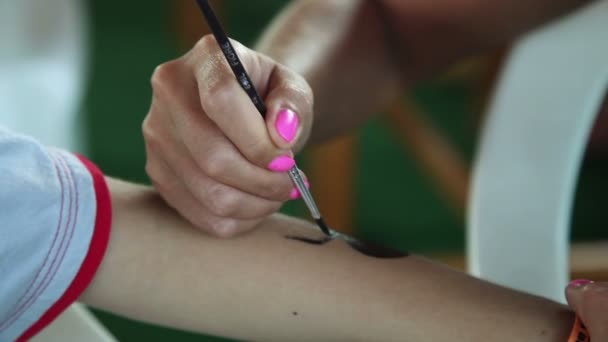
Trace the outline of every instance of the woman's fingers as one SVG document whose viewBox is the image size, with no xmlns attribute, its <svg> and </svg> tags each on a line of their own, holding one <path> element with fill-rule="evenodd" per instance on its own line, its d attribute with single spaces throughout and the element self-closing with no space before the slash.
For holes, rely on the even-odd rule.
<svg viewBox="0 0 608 342">
<path fill-rule="evenodd" d="M 569 305 L 577 314 L 581 319 L 589 331 L 591 337 L 591 341 L 608 341 L 608 283 L 598 283 L 587 280 L 575 280 L 566 288 L 566 295 Z"/>
</svg>

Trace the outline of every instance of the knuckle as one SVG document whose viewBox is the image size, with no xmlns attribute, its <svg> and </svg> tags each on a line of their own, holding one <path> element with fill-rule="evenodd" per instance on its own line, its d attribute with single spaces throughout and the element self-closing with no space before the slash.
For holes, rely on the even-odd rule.
<svg viewBox="0 0 608 342">
<path fill-rule="evenodd" d="M 203 165 L 203 169 L 208 176 L 213 179 L 217 179 L 221 177 L 227 169 L 227 168 L 223 162 L 219 161 L 206 161 L 208 162 Z"/>
<path fill-rule="evenodd" d="M 243 152 L 247 158 L 252 162 L 256 164 L 263 164 L 268 158 L 268 156 L 272 154 L 273 147 L 265 141 L 261 140 L 252 140 L 242 147 L 243 148 Z"/>
<path fill-rule="evenodd" d="M 227 76 L 225 72 L 223 72 L 224 68 L 220 67 L 218 72 L 209 72 L 204 78 L 204 82 L 201 83 L 201 91 L 202 89 L 201 101 L 204 108 L 213 111 L 224 107 L 234 99 L 235 95 L 232 90 L 233 89 L 232 84 L 234 80 Z"/>
<path fill-rule="evenodd" d="M 162 100 L 176 93 L 176 89 L 180 89 L 184 87 L 179 87 L 181 77 L 182 77 L 184 69 L 183 60 L 180 58 L 163 63 L 157 66 L 154 70 L 150 79 L 150 83 L 152 88 L 152 92 L 153 98 Z"/>
<path fill-rule="evenodd" d="M 264 217 L 275 213 L 279 211 L 282 205 L 282 203 L 277 203 L 275 204 L 270 204 L 267 206 L 262 210 L 260 210 L 259 215 L 260 216 L 264 216 Z"/>
<path fill-rule="evenodd" d="M 215 235 L 213 229 L 210 227 L 212 227 L 212 223 L 206 215 L 199 213 L 195 214 L 193 214 L 189 216 L 188 215 L 184 215 L 193 225 L 199 229 L 212 235 Z"/>
<path fill-rule="evenodd" d="M 164 195 L 170 192 L 172 188 L 171 183 L 168 178 L 163 169 L 157 163 L 147 161 L 145 167 L 145 171 L 155 189 L 160 193 Z"/>
<path fill-rule="evenodd" d="M 175 207 L 172 199 L 173 199 L 171 195 L 172 193 L 172 189 L 165 181 L 162 176 L 160 177 L 154 177 L 150 176 L 152 185 L 161 196 L 171 207 Z"/>
<path fill-rule="evenodd" d="M 196 51 L 203 52 L 207 52 L 216 50 L 217 46 L 217 42 L 213 34 L 207 34 L 202 37 L 199 40 L 196 44 L 194 48 Z"/>
<path fill-rule="evenodd" d="M 239 230 L 238 229 L 238 223 L 236 220 L 219 218 L 221 219 L 215 219 L 211 222 L 207 224 L 209 230 L 211 234 L 217 237 L 222 238 L 231 238 L 237 235 Z"/>
<path fill-rule="evenodd" d="M 293 188 L 291 181 L 287 180 L 282 180 L 279 182 L 275 182 L 267 186 L 266 188 L 268 192 L 268 196 L 273 199 L 284 201 L 288 199 L 291 192 Z"/>
<path fill-rule="evenodd" d="M 208 199 L 208 208 L 216 215 L 222 217 L 233 217 L 238 210 L 238 196 L 234 190 L 225 185 L 218 183 L 209 186 L 205 197 Z"/>
<path fill-rule="evenodd" d="M 229 168 L 229 162 L 225 154 L 218 150 L 216 150 L 211 152 L 201 160 L 200 165 L 204 172 L 211 178 L 216 179 L 222 177 Z"/>
<path fill-rule="evenodd" d="M 234 89 L 238 89 L 235 85 L 234 77 L 225 61 L 221 51 L 220 51 L 215 39 L 212 35 L 207 35 L 200 40 L 195 48 L 196 51 L 195 56 L 196 76 L 201 94 L 201 103 L 205 109 L 215 109 L 222 108 L 227 104 L 234 99 Z"/>
<path fill-rule="evenodd" d="M 154 163 L 149 160 L 147 160 L 145 166 L 145 171 L 148 176 L 153 180 L 154 180 L 157 178 L 158 172 L 154 165 Z"/>
<path fill-rule="evenodd" d="M 164 182 L 158 180 L 152 177 L 151 178 L 151 182 L 153 186 L 156 190 L 167 203 L 172 207 L 174 207 L 173 202 L 170 196 L 166 196 L 169 194 L 169 190 L 170 188 L 166 186 Z"/>
<path fill-rule="evenodd" d="M 223 59 L 222 52 L 220 48 L 220 44 L 212 33 L 209 33 L 200 38 L 196 44 L 193 49 L 198 57 L 205 56 L 219 56 Z M 239 55 L 243 55 L 244 51 L 243 50 L 244 46 L 237 41 L 230 39 L 231 43 L 233 47 Z"/>
<path fill-rule="evenodd" d="M 162 175 L 161 169 L 158 164 L 154 159 L 150 158 L 149 157 L 146 161 L 145 166 L 145 171 L 148 176 L 154 181 L 159 181 Z"/>
<path fill-rule="evenodd" d="M 144 119 L 142 122 L 142 126 L 141 127 L 143 136 L 145 137 L 154 137 L 154 128 L 152 116 L 152 113 L 149 113 Z"/>
<path fill-rule="evenodd" d="M 148 155 L 155 154 L 159 153 L 161 149 L 160 147 L 161 143 L 161 139 L 159 139 L 158 135 L 155 128 L 151 123 L 151 121 L 146 118 L 142 125 L 142 132 L 144 139 L 146 149 Z"/>
<path fill-rule="evenodd" d="M 167 84 L 171 79 L 174 72 L 174 68 L 175 62 L 172 61 L 161 64 L 157 66 L 152 74 L 150 81 L 152 87 L 155 91 L 158 90 L 164 89 Z"/>
</svg>

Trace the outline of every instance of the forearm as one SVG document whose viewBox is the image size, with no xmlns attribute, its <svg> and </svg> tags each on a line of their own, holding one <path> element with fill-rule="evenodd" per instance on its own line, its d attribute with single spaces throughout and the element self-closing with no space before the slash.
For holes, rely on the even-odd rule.
<svg viewBox="0 0 608 342">
<path fill-rule="evenodd" d="M 414 256 L 395 259 L 377 259 L 362 255 L 338 240 L 322 245 L 312 245 L 286 239 L 286 235 L 319 238 L 319 233 L 309 223 L 281 216 L 272 216 L 253 233 L 230 240 L 213 239 L 194 229 L 165 205 L 154 192 L 145 188 L 109 180 L 113 198 L 114 215 L 113 232 L 106 257 L 91 286 L 82 298 L 88 304 L 136 319 L 188 330 L 257 341 L 364 341 L 410 341 L 418 340 L 441 341 L 565 341 L 572 319 L 571 314 L 561 305 L 491 285 Z"/>
<path fill-rule="evenodd" d="M 260 50 L 305 76 L 315 92 L 315 124 L 311 137 L 313 142 L 333 136 L 353 127 L 394 100 L 402 87 L 427 78 L 446 68 L 460 59 L 502 46 L 524 33 L 585 3 L 590 0 L 547 0 L 523 1 L 499 0 L 494 1 L 476 0 L 405 1 L 399 0 L 301 0 L 292 2 L 270 26 L 257 46 Z"/>
<path fill-rule="evenodd" d="M 463 58 L 482 53 L 504 46 L 526 33 L 550 21 L 570 12 L 591 0 L 541 0 L 525 1 L 497 0 L 490 1 L 482 0 L 446 0 L 432 1 L 416 0 L 412 1 L 388 0 L 380 0 L 386 13 L 391 13 L 387 23 L 394 33 L 401 46 L 400 54 L 404 61 L 402 70 L 406 78 L 415 81 L 431 76 Z"/>
</svg>

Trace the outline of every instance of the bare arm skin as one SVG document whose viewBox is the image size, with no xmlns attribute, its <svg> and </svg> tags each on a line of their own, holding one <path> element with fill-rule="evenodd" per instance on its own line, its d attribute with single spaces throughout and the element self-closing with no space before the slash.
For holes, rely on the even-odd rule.
<svg viewBox="0 0 608 342">
<path fill-rule="evenodd" d="M 254 232 L 229 240 L 213 238 L 196 229 L 166 206 L 155 192 L 147 188 L 109 179 L 114 211 L 113 231 L 107 254 L 92 284 L 81 299 L 90 305 L 139 320 L 183 329 L 248 340 L 263 341 L 482 341 L 545 341 L 566 342 L 574 315 L 562 305 L 486 283 L 416 256 L 393 259 L 378 259 L 362 255 L 338 239 L 323 245 L 312 245 L 284 238 L 289 235 L 316 238 L 322 235 L 307 222 L 279 215 L 268 218 Z"/>
<path fill-rule="evenodd" d="M 523 1 L 499 0 L 439 0 L 435 1 L 419 0 L 408 1 L 396 0 L 298 0 L 292 2 L 270 26 L 258 45 L 259 50 L 304 76 L 312 87 L 315 95 L 315 124 L 311 139 L 312 143 L 343 132 L 357 125 L 395 99 L 401 87 L 431 76 L 462 58 L 483 52 L 508 43 L 522 34 L 578 7 L 589 0 L 545 0 Z"/>
</svg>

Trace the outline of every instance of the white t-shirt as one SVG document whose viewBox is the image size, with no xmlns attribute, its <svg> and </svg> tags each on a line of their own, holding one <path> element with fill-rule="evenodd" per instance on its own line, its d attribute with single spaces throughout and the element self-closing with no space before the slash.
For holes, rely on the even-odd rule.
<svg viewBox="0 0 608 342">
<path fill-rule="evenodd" d="M 111 223 L 111 206 L 109 194 L 103 175 L 93 164 L 82 157 L 57 149 L 45 147 L 33 139 L 12 133 L 0 127 L 0 341 L 25 341 L 43 328 L 79 297 L 91 280 L 101 261 L 108 241 Z"/>
</svg>

